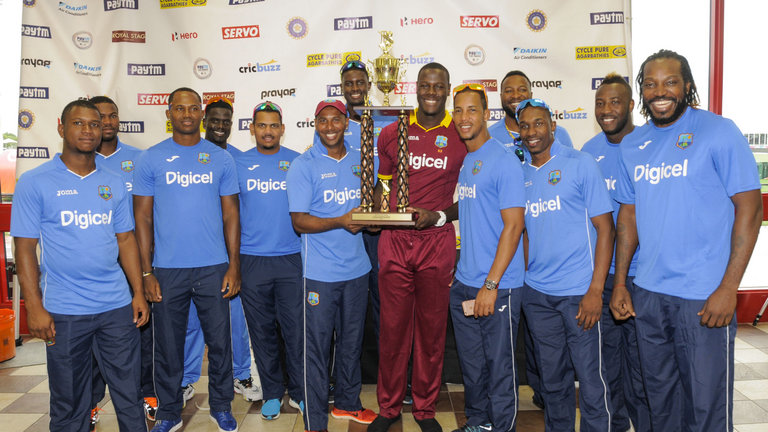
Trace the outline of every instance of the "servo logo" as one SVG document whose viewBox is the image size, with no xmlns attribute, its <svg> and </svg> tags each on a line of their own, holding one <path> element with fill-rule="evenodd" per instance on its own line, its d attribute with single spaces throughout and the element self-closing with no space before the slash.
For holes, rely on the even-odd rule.
<svg viewBox="0 0 768 432">
<path fill-rule="evenodd" d="M 372 16 L 366 16 L 362 17 L 350 17 L 334 18 L 334 31 L 345 30 L 352 30 L 371 29 L 372 27 L 373 20 Z"/>
<path fill-rule="evenodd" d="M 398 82 L 394 90 L 394 94 L 416 94 L 417 86 L 417 82 Z"/>
<path fill-rule="evenodd" d="M 138 9 L 138 0 L 104 0 L 104 11 L 112 11 L 122 9 L 134 9 L 134 10 Z"/>
<path fill-rule="evenodd" d="M 258 25 L 248 25 L 246 26 L 222 27 L 222 36 L 224 40 L 232 39 L 255 38 L 260 37 L 260 31 Z"/>
<path fill-rule="evenodd" d="M 127 63 L 127 74 L 137 76 L 164 76 L 166 71 L 165 64 L 141 64 Z"/>
<path fill-rule="evenodd" d="M 119 133 L 144 133 L 145 128 L 144 127 L 144 121 L 119 121 Z"/>
<path fill-rule="evenodd" d="M 170 93 L 137 93 L 138 100 L 137 105 L 168 105 Z"/>
<path fill-rule="evenodd" d="M 499 28 L 499 15 L 465 15 L 460 17 L 460 28 Z"/>
<path fill-rule="evenodd" d="M 30 25 L 22 24 L 21 35 L 23 36 L 41 38 L 46 38 L 51 39 L 51 34 L 50 27 L 46 26 L 42 26 Z"/>
<path fill-rule="evenodd" d="M 20 87 L 20 91 L 19 96 L 20 98 L 41 99 L 49 99 L 49 87 Z"/>
<path fill-rule="evenodd" d="M 613 11 L 611 12 L 604 12 L 590 13 L 590 25 L 613 24 L 624 24 L 624 15 L 622 11 Z"/>
</svg>

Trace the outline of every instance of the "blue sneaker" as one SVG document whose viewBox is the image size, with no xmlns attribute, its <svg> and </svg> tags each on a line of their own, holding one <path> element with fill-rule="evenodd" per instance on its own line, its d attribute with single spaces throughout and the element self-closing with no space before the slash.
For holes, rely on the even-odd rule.
<svg viewBox="0 0 768 432">
<path fill-rule="evenodd" d="M 282 404 L 282 398 L 276 398 L 274 399 L 269 399 L 262 405 L 261 412 L 262 417 L 267 420 L 274 420 L 280 417 L 280 411 Z"/>
<path fill-rule="evenodd" d="M 298 402 L 296 401 L 292 398 L 290 398 L 289 401 L 289 406 L 290 406 L 300 411 L 301 414 L 303 414 L 304 408 L 304 402 L 302 401 Z"/>
<path fill-rule="evenodd" d="M 179 419 L 169 420 L 158 420 L 155 424 L 151 431 L 152 432 L 171 432 L 179 430 L 183 425 L 182 419 L 180 417 Z"/>
<path fill-rule="evenodd" d="M 236 420 L 232 415 L 230 411 L 218 411 L 210 410 L 210 416 L 211 420 L 217 424 L 220 432 L 233 432 L 238 430 L 238 426 Z"/>
</svg>

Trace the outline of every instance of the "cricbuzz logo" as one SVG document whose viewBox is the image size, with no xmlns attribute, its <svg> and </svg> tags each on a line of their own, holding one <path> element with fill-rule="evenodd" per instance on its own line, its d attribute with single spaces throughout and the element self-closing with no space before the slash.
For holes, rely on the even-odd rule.
<svg viewBox="0 0 768 432">
<path fill-rule="evenodd" d="M 86 214 L 75 210 L 64 210 L 60 212 L 61 227 L 73 226 L 84 230 L 95 225 L 110 225 L 112 222 L 113 211 L 111 210 L 106 213 L 94 213 L 89 209 Z"/>
</svg>

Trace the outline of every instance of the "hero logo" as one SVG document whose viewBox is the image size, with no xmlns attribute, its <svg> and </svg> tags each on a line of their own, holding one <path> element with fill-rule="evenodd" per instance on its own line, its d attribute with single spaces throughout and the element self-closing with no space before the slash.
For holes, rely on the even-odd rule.
<svg viewBox="0 0 768 432">
<path fill-rule="evenodd" d="M 147 76 L 160 76 L 165 75 L 165 64 L 136 64 L 128 63 L 127 66 L 128 75 Z"/>
<path fill-rule="evenodd" d="M 274 180 L 271 178 L 267 180 L 255 179 L 248 179 L 246 183 L 247 189 L 248 191 L 257 190 L 263 194 L 265 194 L 271 191 L 287 190 L 287 183 L 285 180 L 281 181 Z"/>
<path fill-rule="evenodd" d="M 604 79 L 603 77 L 598 77 L 600 78 L 592 78 L 592 88 L 593 90 L 597 90 L 598 88 L 602 83 Z M 629 84 L 629 77 L 627 76 L 623 76 L 624 80 L 628 82 Z"/>
<path fill-rule="evenodd" d="M 463 83 L 474 83 L 484 85 L 486 92 L 498 92 L 498 84 L 497 80 L 493 79 L 478 79 L 476 80 L 464 80 Z"/>
<path fill-rule="evenodd" d="M 213 184 L 213 179 L 212 170 L 204 174 L 195 174 L 191 171 L 185 174 L 175 171 L 166 172 L 166 184 L 170 185 L 175 183 L 180 185 L 182 187 L 187 187 L 192 184 Z"/>
<path fill-rule="evenodd" d="M 344 205 L 347 201 L 356 199 L 359 200 L 361 196 L 361 192 L 360 188 L 354 189 L 350 189 L 346 187 L 341 191 L 335 189 L 329 190 L 324 190 L 323 195 L 324 203 L 328 203 L 334 201 L 340 205 Z"/>
<path fill-rule="evenodd" d="M 469 186 L 465 185 L 459 185 L 457 189 L 458 197 L 460 200 L 467 199 L 473 199 L 477 197 L 476 192 L 476 185 Z"/>
<path fill-rule="evenodd" d="M 353 30 L 368 29 L 372 28 L 372 16 L 366 16 L 362 17 L 354 17 L 334 18 L 334 31 L 345 30 Z"/>
<path fill-rule="evenodd" d="M 144 121 L 119 121 L 119 133 L 144 133 Z"/>
<path fill-rule="evenodd" d="M 496 15 L 470 15 L 468 16 L 460 16 L 460 24 L 461 28 L 499 28 L 499 17 Z"/>
<path fill-rule="evenodd" d="M 49 99 L 49 87 L 20 87 L 20 91 L 19 98 L 44 99 Z"/>
<path fill-rule="evenodd" d="M 433 168 L 447 170 L 447 161 L 448 157 L 438 158 L 428 157 L 425 153 L 420 156 L 414 156 L 412 152 L 409 155 L 409 164 L 413 169 L 417 170 L 423 167 L 428 168 Z"/>
<path fill-rule="evenodd" d="M 501 120 L 505 118 L 505 111 L 502 109 L 490 109 L 490 116 L 489 120 L 492 121 L 497 120 Z"/>
<path fill-rule="evenodd" d="M 197 39 L 198 37 L 198 33 L 194 32 L 185 32 L 181 33 L 177 32 L 173 32 L 171 36 L 172 41 L 187 40 Z"/>
<path fill-rule="evenodd" d="M 404 17 L 400 18 L 400 27 L 405 27 L 409 25 L 420 25 L 433 24 L 435 20 L 431 17 L 411 18 Z"/>
<path fill-rule="evenodd" d="M 417 82 L 398 82 L 394 90 L 394 94 L 417 94 Z"/>
<path fill-rule="evenodd" d="M 287 88 L 285 89 L 265 90 L 261 92 L 261 100 L 265 99 L 268 97 L 279 97 L 281 98 L 285 96 L 295 96 L 296 88 Z"/>
<path fill-rule="evenodd" d="M 252 122 L 252 118 L 242 118 L 238 120 L 238 129 L 242 131 L 243 130 L 249 130 L 249 126 Z"/>
<path fill-rule="evenodd" d="M 222 27 L 222 36 L 224 40 L 232 39 L 255 38 L 260 37 L 260 31 L 258 25 L 249 25 L 246 26 Z"/>
<path fill-rule="evenodd" d="M 104 11 L 112 11 L 120 9 L 138 9 L 138 0 L 104 0 Z"/>
<path fill-rule="evenodd" d="M 170 93 L 151 93 L 147 94 L 139 93 L 138 96 L 138 105 L 168 105 Z"/>
<path fill-rule="evenodd" d="M 531 81 L 531 86 L 535 88 L 546 88 L 544 89 L 555 88 L 562 89 L 562 81 L 560 80 L 550 80 L 546 81 Z"/>
<path fill-rule="evenodd" d="M 677 164 L 667 165 L 663 162 L 658 166 L 650 166 L 650 164 L 640 165 L 636 165 L 634 169 L 634 181 L 637 182 L 644 180 L 654 185 L 658 184 L 662 180 L 669 179 L 675 177 L 687 177 L 688 163 L 688 159 L 685 159 L 682 164 L 678 163 Z"/>
<path fill-rule="evenodd" d="M 561 111 L 555 109 L 552 113 L 552 118 L 555 120 L 566 120 L 575 119 L 584 120 L 588 118 L 588 115 L 586 110 L 582 108 L 578 108 L 570 111 L 565 110 Z"/>
<path fill-rule="evenodd" d="M 624 24 L 624 17 L 623 12 L 619 11 L 614 11 L 612 12 L 606 12 L 590 13 L 590 25 L 611 24 Z"/>
<path fill-rule="evenodd" d="M 110 225 L 112 221 L 112 209 L 107 213 L 94 213 L 90 210 L 86 213 L 79 213 L 76 211 L 65 210 L 60 212 L 61 224 L 64 227 L 72 225 L 81 229 L 87 229 L 93 225 Z"/>
<path fill-rule="evenodd" d="M 20 64 L 24 66 L 31 66 L 35 67 L 39 66 L 47 68 L 51 69 L 50 68 L 51 61 L 50 60 L 40 59 L 26 58 L 22 58 Z"/>
<path fill-rule="evenodd" d="M 559 195 L 556 195 L 555 199 L 545 200 L 540 199 L 536 202 L 531 202 L 529 199 L 526 203 L 526 207 L 525 212 L 526 214 L 530 213 L 532 217 L 537 218 L 541 213 L 548 212 L 557 211 L 561 210 L 561 204 Z"/>
<path fill-rule="evenodd" d="M 39 26 L 22 24 L 21 35 L 23 36 L 41 38 L 46 38 L 51 39 L 51 34 L 50 27 L 46 26 Z"/>
<path fill-rule="evenodd" d="M 330 97 L 340 97 L 342 96 L 342 92 L 340 84 L 330 84 L 332 85 L 327 85 L 327 96 Z"/>
</svg>

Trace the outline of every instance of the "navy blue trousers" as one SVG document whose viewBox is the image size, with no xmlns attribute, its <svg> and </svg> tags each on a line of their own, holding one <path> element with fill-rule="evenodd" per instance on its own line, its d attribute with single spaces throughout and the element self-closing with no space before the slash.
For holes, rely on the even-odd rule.
<svg viewBox="0 0 768 432">
<path fill-rule="evenodd" d="M 465 413 L 468 425 L 483 425 L 491 422 L 494 430 L 505 431 L 513 430 L 516 420 L 518 404 L 517 372 L 514 357 L 514 337 L 516 337 L 520 316 L 522 289 L 498 289 L 494 315 L 478 318 L 463 315 L 462 301 L 476 299 L 479 289 L 468 286 L 455 279 L 450 292 L 450 309 L 464 385 Z"/>
<path fill-rule="evenodd" d="M 281 398 L 286 389 L 283 380 L 283 371 L 279 357 L 280 337 L 285 345 L 289 396 L 298 402 L 304 399 L 302 388 L 302 327 L 303 323 L 302 310 L 303 291 L 302 286 L 301 255 L 297 253 L 284 256 L 261 256 L 241 255 L 242 288 L 240 293 L 262 387 L 264 400 Z M 278 335 L 278 323 L 281 329 Z"/>
<path fill-rule="evenodd" d="M 545 426 L 547 431 L 575 431 L 575 377 L 579 378 L 579 405 L 581 416 L 580 431 L 585 432 L 601 432 L 610 431 L 612 411 L 610 404 L 610 395 L 605 376 L 605 365 L 601 349 L 602 339 L 602 326 L 600 322 L 588 331 L 584 331 L 575 318 L 577 314 L 582 296 L 555 296 L 547 295 L 525 285 L 523 296 L 523 308 L 526 314 L 534 342 L 533 346 L 541 379 L 541 392 L 545 405 Z"/>
<path fill-rule="evenodd" d="M 635 319 L 631 318 L 621 321 L 616 321 L 613 317 L 609 307 L 613 286 L 614 274 L 608 274 L 603 294 L 603 312 L 601 320 L 603 328 L 603 351 L 606 367 L 606 377 L 611 394 L 611 400 L 613 409 L 612 430 L 622 432 L 629 430 L 630 424 L 630 418 L 636 432 L 651 432 L 650 412 L 643 382 L 637 342 Z M 633 293 L 632 277 L 627 277 L 627 286 L 629 291 Z"/>
<path fill-rule="evenodd" d="M 139 331 L 133 322 L 133 311 L 130 304 L 113 310 L 93 315 L 75 315 L 51 314 L 56 328 L 56 342 L 46 348 L 50 395 L 50 430 L 80 432 L 88 430 L 91 408 L 98 402 L 92 399 L 93 358 L 96 358 L 100 372 L 110 387 L 111 399 L 116 413 L 120 431 L 146 431 L 140 392 L 140 354 Z"/>
<path fill-rule="evenodd" d="M 156 418 L 163 420 L 180 419 L 183 403 L 181 387 L 183 375 L 185 339 L 190 302 L 194 302 L 197 309 L 205 341 L 208 346 L 209 403 L 211 410 L 222 411 L 229 411 L 234 394 L 229 311 L 229 299 L 222 297 L 221 286 L 228 264 L 224 263 L 218 265 L 195 268 L 155 268 L 154 272 L 160 284 L 163 299 L 160 303 L 152 303 L 155 359 L 154 378 L 159 407 Z"/>
<path fill-rule="evenodd" d="M 736 319 L 735 314 L 730 325 L 720 328 L 708 328 L 700 324 L 701 317 L 697 315 L 704 305 L 705 300 L 689 300 L 648 291 L 636 285 L 632 297 L 636 313 L 636 325 L 640 356 L 651 415 L 653 431 L 732 431 L 734 367 L 734 344 L 736 332 Z"/>
<path fill-rule="evenodd" d="M 305 410 L 304 411 L 305 430 L 321 430 L 327 428 L 328 406 L 329 360 L 332 335 L 336 326 L 336 344 L 335 361 L 336 377 L 335 408 L 354 412 L 363 408 L 360 400 L 361 380 L 360 359 L 368 290 L 368 273 L 353 280 L 334 282 L 322 282 L 305 278 L 303 287 L 304 341 L 303 377 Z"/>
</svg>

